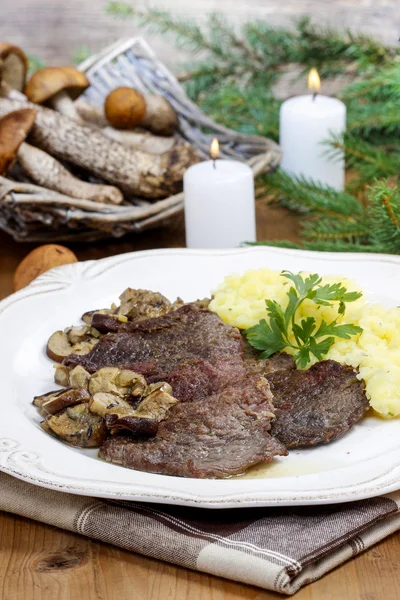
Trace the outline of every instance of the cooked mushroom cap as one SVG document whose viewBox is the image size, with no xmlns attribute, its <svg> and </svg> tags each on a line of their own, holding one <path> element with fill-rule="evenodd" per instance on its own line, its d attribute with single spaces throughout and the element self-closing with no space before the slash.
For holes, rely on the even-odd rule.
<svg viewBox="0 0 400 600">
<path fill-rule="evenodd" d="M 25 139 L 33 125 L 35 120 L 36 111 L 33 109 L 22 109 L 9 113 L 0 119 L 0 175 L 5 174 L 11 167 L 14 162 L 17 152 L 20 146 Z"/>
<path fill-rule="evenodd" d="M 127 288 L 119 297 L 121 303 L 118 312 L 121 315 L 128 317 L 128 319 L 133 321 L 145 318 L 156 317 L 166 314 L 172 310 L 172 306 L 169 300 L 159 292 L 153 292 L 149 290 Z"/>
<path fill-rule="evenodd" d="M 68 356 L 72 353 L 82 355 L 86 354 L 96 345 L 99 340 L 96 338 L 89 335 L 86 337 L 82 337 L 82 341 L 72 344 L 71 345 L 68 335 L 71 331 L 67 329 L 68 333 L 61 331 L 57 331 L 51 335 L 48 341 L 46 349 L 47 356 L 56 362 L 60 363 Z"/>
<path fill-rule="evenodd" d="M 178 401 L 177 399 L 162 388 L 156 389 L 146 396 L 136 409 L 133 415 L 137 417 L 156 419 L 158 422 L 165 419 L 171 407 L 175 405 Z M 169 384 L 164 384 L 165 388 Z M 170 386 L 168 386 L 169 390 Z"/>
<path fill-rule="evenodd" d="M 74 100 L 91 84 L 85 74 L 72 67 L 47 67 L 38 70 L 33 74 L 25 88 L 25 93 L 29 100 L 34 103 L 41 104 L 51 99 L 53 96 L 62 91 L 67 91 L 69 96 Z"/>
<path fill-rule="evenodd" d="M 89 404 L 89 410 L 93 413 L 103 417 L 108 414 L 115 414 L 121 416 L 132 415 L 134 414 L 134 410 L 130 404 L 125 400 L 111 393 L 97 392 L 93 396 Z"/>
<path fill-rule="evenodd" d="M 70 369 L 67 367 L 61 364 L 57 364 L 56 366 L 55 364 L 54 380 L 57 384 L 63 387 L 67 387 L 71 385 L 70 383 L 70 379 L 69 375 Z M 81 387 L 85 387 L 83 386 L 78 386 Z M 73 386 L 71 387 L 75 387 L 77 386 Z"/>
<path fill-rule="evenodd" d="M 142 122 L 146 115 L 146 104 L 144 96 L 138 91 L 132 88 L 126 87 L 121 87 L 112 91 L 106 98 L 104 107 L 107 120 L 112 126 L 118 129 L 132 129 Z"/>
<path fill-rule="evenodd" d="M 61 390 L 43 403 L 41 408 L 46 414 L 54 415 L 71 406 L 81 403 L 90 401 L 90 397 L 87 391 L 83 389 L 66 388 L 66 389 Z"/>
<path fill-rule="evenodd" d="M 99 392 L 112 393 L 121 396 L 132 395 L 137 396 L 141 396 L 144 392 L 147 386 L 145 378 L 142 375 L 129 370 L 121 370 L 116 367 L 104 367 L 95 372 L 90 378 L 88 391 L 93 395 Z"/>
<path fill-rule="evenodd" d="M 11 88 L 22 92 L 25 85 L 28 63 L 26 56 L 20 48 L 11 44 L 4 42 L 0 42 L 0 80 L 7 84 Z"/>
<path fill-rule="evenodd" d="M 47 356 L 51 359 L 57 362 L 61 363 L 65 357 L 69 356 L 73 352 L 72 347 L 70 343 L 66 334 L 62 331 L 57 331 L 52 334 L 48 341 L 46 349 Z"/>
<path fill-rule="evenodd" d="M 107 435 L 107 430 L 104 422 L 102 418 L 90 412 L 87 403 L 84 403 L 68 408 L 63 412 L 54 416 L 50 416 L 40 425 L 46 432 L 54 434 L 59 438 L 72 445 L 82 447 L 98 447 L 105 439 Z"/>
<path fill-rule="evenodd" d="M 90 375 L 82 366 L 78 365 L 69 372 L 69 385 L 74 388 L 83 388 L 87 391 L 90 379 Z"/>
</svg>

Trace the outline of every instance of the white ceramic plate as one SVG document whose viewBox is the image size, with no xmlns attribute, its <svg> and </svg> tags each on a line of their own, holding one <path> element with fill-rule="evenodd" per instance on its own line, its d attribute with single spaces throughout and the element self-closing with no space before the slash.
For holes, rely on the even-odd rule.
<svg viewBox="0 0 400 600">
<path fill-rule="evenodd" d="M 355 500 L 385 493 L 400 488 L 400 420 L 383 421 L 375 417 L 366 417 L 340 440 L 317 448 L 291 452 L 289 457 L 276 458 L 272 465 L 254 468 L 247 477 L 222 480 L 202 480 L 178 478 L 135 471 L 106 463 L 97 458 L 97 451 L 74 449 L 45 434 L 39 427 L 40 418 L 31 403 L 33 396 L 53 389 L 53 365 L 45 354 L 45 344 L 51 332 L 78 322 L 85 310 L 110 305 L 127 286 L 158 290 L 171 299 L 179 295 L 186 301 L 206 296 L 229 273 L 264 267 L 297 271 L 304 270 L 327 274 L 340 274 L 355 278 L 365 291 L 369 300 L 392 306 L 400 304 L 400 259 L 392 256 L 376 255 L 316 253 L 270 248 L 252 248 L 223 251 L 160 250 L 127 254 L 100 260 L 63 266 L 46 273 L 29 286 L 0 303 L 1 369 L 0 470 L 37 485 L 73 493 L 108 498 L 194 505 L 212 508 L 237 507 L 235 506 L 322 504 Z"/>
</svg>

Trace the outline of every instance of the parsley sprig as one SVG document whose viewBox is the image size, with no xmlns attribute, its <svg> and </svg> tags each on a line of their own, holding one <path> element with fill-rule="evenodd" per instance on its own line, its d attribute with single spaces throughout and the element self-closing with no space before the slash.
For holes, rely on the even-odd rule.
<svg viewBox="0 0 400 600">
<path fill-rule="evenodd" d="M 288 292 L 288 303 L 285 311 L 276 300 L 265 300 L 269 322 L 264 319 L 260 320 L 258 324 L 244 331 L 248 341 L 254 348 L 262 351 L 260 358 L 267 358 L 276 352 L 291 348 L 297 351 L 294 356 L 298 368 L 305 368 L 310 361 L 312 353 L 319 361 L 327 354 L 336 338 L 348 339 L 352 336 L 362 332 L 362 327 L 350 324 L 338 324 L 336 319 L 330 323 L 322 320 L 318 327 L 314 317 L 303 318 L 298 324 L 296 317 L 299 308 L 306 299 L 312 300 L 316 305 L 330 306 L 338 302 L 338 316 L 344 315 L 347 303 L 356 301 L 362 296 L 362 292 L 349 292 L 340 282 L 331 284 L 321 285 L 322 279 L 318 274 L 313 274 L 303 277 L 301 273 L 295 274 L 288 271 L 282 271 L 281 275 L 293 282 Z"/>
</svg>

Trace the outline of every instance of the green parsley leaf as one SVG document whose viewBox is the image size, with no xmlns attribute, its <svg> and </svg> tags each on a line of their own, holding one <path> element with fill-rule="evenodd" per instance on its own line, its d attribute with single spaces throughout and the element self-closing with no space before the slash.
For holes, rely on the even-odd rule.
<svg viewBox="0 0 400 600">
<path fill-rule="evenodd" d="M 281 275 L 293 283 L 288 292 L 288 303 L 284 311 L 277 301 L 265 299 L 266 309 L 269 320 L 263 319 L 256 325 L 248 329 L 244 333 L 252 346 L 261 351 L 261 358 L 267 358 L 276 352 L 290 348 L 295 350 L 294 358 L 299 368 L 305 368 L 311 360 L 311 353 L 318 360 L 322 360 L 333 344 L 336 338 L 347 339 L 362 332 L 362 327 L 350 324 L 338 324 L 337 319 L 329 323 L 323 320 L 317 329 L 315 317 L 307 317 L 296 323 L 297 311 L 305 299 L 311 300 L 318 306 L 331 306 L 337 303 L 338 315 L 344 315 L 347 302 L 354 302 L 362 296 L 361 292 L 348 292 L 341 282 L 330 284 L 320 285 L 322 280 L 318 274 L 311 274 L 305 277 L 300 273 L 295 274 L 288 271 L 282 271 Z"/>
</svg>

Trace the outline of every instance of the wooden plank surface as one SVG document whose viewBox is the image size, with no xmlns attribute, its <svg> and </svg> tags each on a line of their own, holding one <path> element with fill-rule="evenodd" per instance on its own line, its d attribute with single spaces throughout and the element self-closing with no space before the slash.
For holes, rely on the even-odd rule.
<svg viewBox="0 0 400 600">
<path fill-rule="evenodd" d="M 15 516 L 0 512 L 0 600 L 241 600 L 277 600 L 282 597 L 277 594 L 173 566 L 69 533 Z M 400 596 L 399 559 L 400 555 L 400 535 L 395 535 L 302 590 L 295 596 L 296 600 L 398 600 Z M 181 247 L 185 244 L 182 218 L 178 217 L 170 227 L 128 237 L 123 240 L 84 245 L 70 245 L 80 260 L 99 258 L 129 251 L 161 247 Z M 268 206 L 266 202 L 259 200 L 257 208 L 258 237 L 297 240 L 297 224 L 295 218 L 282 209 Z M 0 232 L 0 298 L 11 293 L 13 272 L 19 261 L 33 248 L 34 244 L 18 244 L 5 234 Z"/>
<path fill-rule="evenodd" d="M 177 51 L 172 42 L 159 37 L 148 36 L 146 31 L 140 32 L 131 20 L 118 20 L 106 14 L 104 8 L 107 0 L 1 0 L 0 40 L 7 40 L 23 47 L 26 52 L 38 56 L 48 64 L 70 63 L 72 56 L 81 46 L 88 46 L 91 52 L 95 52 L 118 38 L 142 33 L 147 37 L 158 54 L 170 66 L 175 67 L 177 62 L 188 57 L 187 53 Z M 194 17 L 201 23 L 209 12 L 218 12 L 224 14 L 234 23 L 260 18 L 274 25 L 287 25 L 303 15 L 312 15 L 316 23 L 327 24 L 340 28 L 347 27 L 356 31 L 363 31 L 385 40 L 389 44 L 396 44 L 399 36 L 400 20 L 400 2 L 396 0 L 300 0 L 240 0 L 191 0 L 170 0 L 166 2 L 155 0 L 139 0 L 131 4 L 138 9 L 148 6 L 162 8 L 183 17 Z"/>
</svg>

